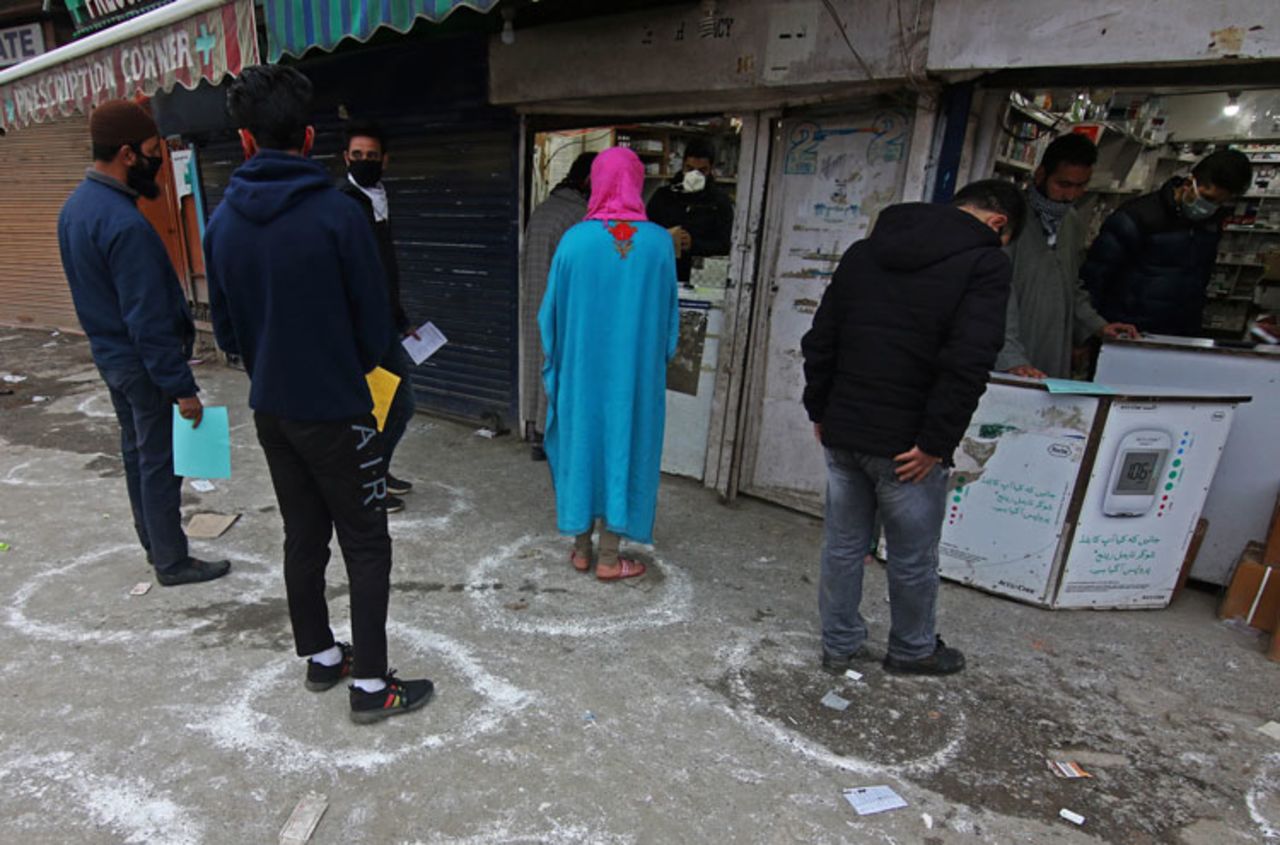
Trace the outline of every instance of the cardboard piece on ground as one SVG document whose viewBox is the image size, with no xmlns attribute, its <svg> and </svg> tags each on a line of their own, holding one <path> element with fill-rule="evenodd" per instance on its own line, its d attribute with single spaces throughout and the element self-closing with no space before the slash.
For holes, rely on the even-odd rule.
<svg viewBox="0 0 1280 845">
<path fill-rule="evenodd" d="M 240 514 L 225 515 L 217 513 L 198 513 L 193 515 L 186 528 L 186 533 L 189 538 L 198 539 L 215 539 L 227 531 L 238 519 Z"/>
<path fill-rule="evenodd" d="M 434 354 L 447 343 L 447 339 L 443 334 L 432 322 L 428 321 L 417 329 L 418 340 L 411 335 L 402 340 L 402 345 L 413 361 L 415 365 L 419 365 Z"/>
<path fill-rule="evenodd" d="M 279 845 L 301 845 L 309 841 L 328 805 L 327 797 L 323 794 L 309 793 L 298 802 L 282 830 L 279 837 Z"/>
<path fill-rule="evenodd" d="M 381 432 L 384 428 L 392 400 L 401 380 L 400 377 L 378 366 L 365 376 L 374 405 L 373 412 L 376 422 L 378 431 Z"/>
<path fill-rule="evenodd" d="M 1218 611 L 1219 619 L 1239 619 L 1252 628 L 1268 632 L 1275 630 L 1280 612 L 1280 568 L 1268 567 L 1260 563 L 1263 548 L 1260 543 L 1250 542 L 1242 554 Z"/>
<path fill-rule="evenodd" d="M 888 786 L 874 786 L 870 787 L 853 788 L 844 790 L 843 795 L 848 802 L 859 815 L 864 816 L 907 807 L 908 803 Z"/>
<path fill-rule="evenodd" d="M 193 427 L 193 423 L 181 417 L 179 409 L 175 404 L 173 408 L 173 458 L 175 475 L 182 477 L 207 478 L 229 478 L 231 474 L 231 456 L 228 412 L 226 406 L 205 406 L 199 427 Z"/>
</svg>

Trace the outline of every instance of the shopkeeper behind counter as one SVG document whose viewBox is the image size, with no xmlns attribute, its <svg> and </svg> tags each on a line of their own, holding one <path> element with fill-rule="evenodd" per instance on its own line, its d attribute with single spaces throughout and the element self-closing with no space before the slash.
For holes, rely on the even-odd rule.
<svg viewBox="0 0 1280 845">
<path fill-rule="evenodd" d="M 1134 323 L 1142 332 L 1186 336 L 1200 336 L 1204 303 L 1223 225 L 1235 200 L 1246 192 L 1252 180 L 1252 167 L 1247 156 L 1236 150 L 1220 150 L 1197 162 L 1188 178 L 1173 177 L 1158 190 L 1125 203 L 1108 217 L 1090 250 L 1080 275 L 1097 309 L 1106 319 Z"/>
<path fill-rule="evenodd" d="M 730 250 L 734 210 L 732 201 L 716 183 L 713 172 L 715 151 L 707 140 L 695 139 L 689 142 L 684 152 L 683 169 L 670 183 L 657 190 L 649 201 L 646 209 L 649 220 L 671 231 L 677 250 L 677 277 L 682 284 L 690 282 L 693 256 L 727 256 Z"/>
<path fill-rule="evenodd" d="M 1067 134 L 1055 139 L 1046 149 L 1025 196 L 1031 217 L 1008 251 L 1013 262 L 1012 290 L 1007 310 L 1005 342 L 995 368 L 1033 378 L 1070 378 L 1073 347 L 1093 337 L 1117 338 L 1136 335 L 1136 329 L 1127 323 L 1109 322 L 1094 309 L 1078 278 L 1086 249 L 1086 226 L 1074 206 L 1087 190 L 1097 158 L 1096 146 L 1085 135 Z"/>
</svg>

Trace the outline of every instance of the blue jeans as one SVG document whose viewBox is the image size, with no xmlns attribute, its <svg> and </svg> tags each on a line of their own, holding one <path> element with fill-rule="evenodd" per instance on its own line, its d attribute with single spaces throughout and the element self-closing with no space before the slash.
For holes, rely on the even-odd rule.
<svg viewBox="0 0 1280 845">
<path fill-rule="evenodd" d="M 867 637 L 867 627 L 860 613 L 864 565 L 877 515 L 883 524 L 888 554 L 887 566 L 891 616 L 888 653 L 895 658 L 911 660 L 931 655 L 935 647 L 935 617 L 938 586 L 938 548 L 945 511 L 947 471 L 939 465 L 920 483 L 902 483 L 896 478 L 893 459 L 828 447 L 825 452 L 828 469 L 824 545 L 821 564 L 819 602 L 824 650 L 835 656 L 848 656 L 862 647 Z"/>
<path fill-rule="evenodd" d="M 401 381 L 392 400 L 380 438 L 385 461 L 383 465 L 386 472 L 390 473 L 393 454 L 415 412 L 415 405 L 411 377 L 413 362 L 397 336 L 381 362 L 383 368 L 400 377 Z"/>
<path fill-rule="evenodd" d="M 186 563 L 189 554 L 187 539 L 181 524 L 180 504 L 182 479 L 174 474 L 172 448 L 173 426 L 173 401 L 158 388 L 144 371 L 101 370 L 121 429 L 121 450 L 136 533 L 157 571 L 164 571 Z"/>
</svg>

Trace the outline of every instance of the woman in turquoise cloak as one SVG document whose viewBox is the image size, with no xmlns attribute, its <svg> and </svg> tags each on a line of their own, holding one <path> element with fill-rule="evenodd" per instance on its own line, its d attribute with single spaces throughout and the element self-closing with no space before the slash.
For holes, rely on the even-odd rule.
<svg viewBox="0 0 1280 845">
<path fill-rule="evenodd" d="M 666 370 L 677 344 L 679 325 L 678 297 L 673 240 L 667 230 L 647 221 L 643 199 L 644 166 L 631 149 L 612 148 L 599 153 L 591 169 L 591 197 L 586 218 L 564 235 L 554 257 L 539 320 L 545 357 L 543 377 L 549 404 L 544 443 L 555 487 L 558 529 L 576 538 L 571 560 L 578 571 L 589 572 L 592 554 L 592 532 L 597 520 L 601 521 L 597 578 L 608 581 L 643 575 L 644 564 L 619 555 L 619 536 L 641 543 L 652 543 L 665 421 Z"/>
</svg>

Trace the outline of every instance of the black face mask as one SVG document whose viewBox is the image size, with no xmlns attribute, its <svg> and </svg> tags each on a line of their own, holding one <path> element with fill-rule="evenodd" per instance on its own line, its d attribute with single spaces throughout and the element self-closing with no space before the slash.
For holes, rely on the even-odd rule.
<svg viewBox="0 0 1280 845">
<path fill-rule="evenodd" d="M 160 194 L 160 187 L 156 178 L 163 164 L 163 158 L 145 155 L 138 146 L 132 146 L 139 159 L 128 169 L 126 184 L 142 196 L 148 199 L 156 199 Z"/>
<path fill-rule="evenodd" d="M 348 171 L 352 179 L 360 186 L 366 188 L 373 188 L 380 181 L 382 174 L 382 161 L 376 160 L 363 159 L 350 161 L 348 165 Z"/>
</svg>

